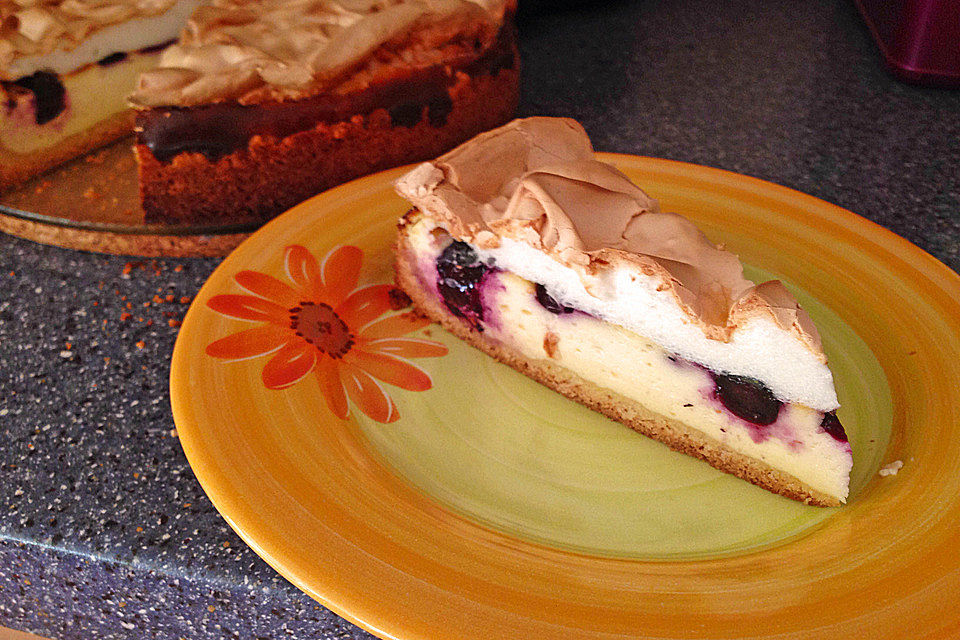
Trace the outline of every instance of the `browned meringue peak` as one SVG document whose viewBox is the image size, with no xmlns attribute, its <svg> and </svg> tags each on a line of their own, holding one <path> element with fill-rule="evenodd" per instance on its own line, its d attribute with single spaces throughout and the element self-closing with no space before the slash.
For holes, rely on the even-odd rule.
<svg viewBox="0 0 960 640">
<path fill-rule="evenodd" d="M 523 242 L 577 271 L 589 292 L 597 274 L 619 268 L 633 269 L 661 280 L 663 288 L 672 291 L 680 305 L 710 338 L 727 341 L 738 323 L 755 313 L 769 313 L 782 328 L 794 331 L 814 353 L 820 354 L 819 337 L 809 318 L 777 281 L 756 287 L 743 277 L 738 257 L 712 244 L 693 223 L 679 214 L 660 212 L 658 204 L 614 167 L 593 159 L 593 149 L 583 128 L 575 120 L 556 118 L 532 118 L 514 121 L 471 140 L 433 162 L 421 165 L 397 181 L 397 191 L 456 237 L 486 249 L 497 248 L 504 237 Z"/>
<path fill-rule="evenodd" d="M 779 280 L 772 280 L 757 285 L 746 292 L 737 300 L 730 312 L 729 324 L 734 327 L 744 324 L 749 319 L 757 315 L 765 315 L 773 319 L 780 328 L 793 334 L 808 346 L 811 351 L 822 354 L 822 345 L 819 333 L 812 319 L 799 305 L 796 300 Z"/>
<path fill-rule="evenodd" d="M 156 70 L 142 74 L 138 87 L 129 100 L 136 106 L 194 106 L 211 102 L 235 100 L 243 104 L 298 98 L 335 88 L 349 72 L 365 64 L 385 64 L 378 57 L 426 65 L 442 62 L 438 48 L 460 37 L 478 39 L 489 45 L 493 40 L 510 0 L 214 0 L 212 5 L 199 9 L 187 24 L 178 43 L 165 51 Z"/>
<path fill-rule="evenodd" d="M 9 79 L 6 72 L 13 61 L 22 57 L 47 54 L 57 50 L 72 50 L 93 33 L 106 27 L 133 19 L 159 15 L 170 9 L 178 0 L 0 0 L 0 79 Z"/>
</svg>

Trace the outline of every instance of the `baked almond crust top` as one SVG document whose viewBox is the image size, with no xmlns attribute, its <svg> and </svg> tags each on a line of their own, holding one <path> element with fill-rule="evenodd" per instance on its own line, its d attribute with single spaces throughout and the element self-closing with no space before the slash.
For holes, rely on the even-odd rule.
<svg viewBox="0 0 960 640">
<path fill-rule="evenodd" d="M 92 34 L 104 28 L 130 20 L 160 15 L 175 5 L 178 0 L 0 0 L 0 79 L 11 80 L 7 72 L 12 63 L 19 58 L 48 54 L 56 50 L 72 50 Z"/>
<path fill-rule="evenodd" d="M 514 8 L 515 0 L 213 0 L 211 5 L 200 8 L 188 22 L 177 44 L 166 49 L 156 70 L 144 73 L 130 99 L 136 107 L 193 106 L 215 102 L 234 101 L 245 104 L 298 99 L 326 92 L 346 93 L 405 70 L 449 63 L 450 58 L 469 52 L 480 54 L 493 43 L 507 13 Z"/>
</svg>

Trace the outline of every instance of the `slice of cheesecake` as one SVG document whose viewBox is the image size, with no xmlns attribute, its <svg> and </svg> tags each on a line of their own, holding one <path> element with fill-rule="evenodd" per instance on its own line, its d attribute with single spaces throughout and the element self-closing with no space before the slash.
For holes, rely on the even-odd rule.
<svg viewBox="0 0 960 640">
<path fill-rule="evenodd" d="M 18 184 L 56 165 L 132 132 L 133 115 L 125 100 L 140 74 L 156 65 L 162 49 L 173 40 L 189 16 L 202 3 L 198 0 L 157 0 L 149 2 L 130 0 L 105 0 L 93 3 L 64 0 L 0 0 L 0 190 Z"/>
<path fill-rule="evenodd" d="M 470 344 L 557 391 L 675 449 L 776 493 L 811 504 L 833 506 L 846 502 L 852 460 L 851 447 L 836 415 L 837 397 L 815 325 L 778 280 L 756 285 L 744 278 L 738 257 L 712 244 L 691 222 L 677 214 L 659 211 L 658 204 L 613 167 L 595 160 L 589 138 L 574 120 L 548 118 L 519 120 L 477 137 L 436 160 L 419 166 L 398 180 L 397 191 L 415 207 L 400 221 L 396 260 L 397 282 L 421 311 Z"/>
</svg>

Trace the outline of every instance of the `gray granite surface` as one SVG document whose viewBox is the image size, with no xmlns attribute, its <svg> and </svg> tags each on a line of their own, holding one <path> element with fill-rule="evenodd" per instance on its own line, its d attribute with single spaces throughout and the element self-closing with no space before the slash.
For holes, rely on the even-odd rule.
<svg viewBox="0 0 960 640">
<path fill-rule="evenodd" d="M 211 259 L 142 261 L 67 251 L 0 235 L 0 624 L 65 640 L 99 638 L 363 638 L 371 636 L 320 607 L 281 578 L 238 539 L 209 503 L 191 472 L 174 433 L 167 392 L 170 353 L 187 303 L 219 261 Z M 598 149 L 672 158 L 737 171 L 801 190 L 852 210 L 913 241 L 956 270 L 960 270 L 960 91 L 918 88 L 900 83 L 887 73 L 851 1 L 701 2 L 691 1 L 571 3 L 549 12 L 528 12 L 520 22 L 524 72 L 521 114 L 570 115 L 585 124 Z"/>
</svg>

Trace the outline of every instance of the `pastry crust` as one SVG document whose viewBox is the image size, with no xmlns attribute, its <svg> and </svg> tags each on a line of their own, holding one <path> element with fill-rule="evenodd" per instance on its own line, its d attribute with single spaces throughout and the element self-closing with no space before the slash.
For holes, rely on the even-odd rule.
<svg viewBox="0 0 960 640">
<path fill-rule="evenodd" d="M 720 442 L 679 421 L 666 418 L 647 409 L 639 403 L 597 385 L 550 361 L 528 359 L 494 341 L 448 311 L 433 292 L 422 288 L 416 275 L 416 257 L 407 240 L 406 231 L 417 212 L 413 210 L 401 220 L 396 249 L 396 283 L 411 299 L 416 309 L 464 341 L 510 367 L 565 396 L 666 445 L 676 451 L 702 459 L 719 470 L 729 473 L 770 491 L 807 504 L 822 506 L 840 506 L 837 499 L 807 486 L 797 479 L 760 461 L 731 450 Z"/>
</svg>

